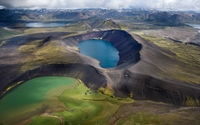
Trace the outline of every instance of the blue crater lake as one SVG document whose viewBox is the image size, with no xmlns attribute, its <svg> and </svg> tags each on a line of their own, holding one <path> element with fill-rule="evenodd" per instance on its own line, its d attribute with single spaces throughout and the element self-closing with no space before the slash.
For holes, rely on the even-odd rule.
<svg viewBox="0 0 200 125">
<path fill-rule="evenodd" d="M 45 28 L 50 27 L 62 27 L 66 25 L 66 23 L 60 22 L 32 22 L 30 23 L 26 23 L 25 26 L 28 27 L 42 27 L 44 28 L 47 27 Z"/>
<path fill-rule="evenodd" d="M 102 40 L 85 40 L 87 41 L 83 41 L 78 44 L 79 49 L 81 54 L 83 54 L 87 56 L 89 56 L 98 60 L 99 60 L 100 64 L 101 67 L 104 68 L 111 68 L 116 66 L 118 61 L 119 61 L 119 57 L 117 49 L 112 45 L 112 43 Z"/>
</svg>

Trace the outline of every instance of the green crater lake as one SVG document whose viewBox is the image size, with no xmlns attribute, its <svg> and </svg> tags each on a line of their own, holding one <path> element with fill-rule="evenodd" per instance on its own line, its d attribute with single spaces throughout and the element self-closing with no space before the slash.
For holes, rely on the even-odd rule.
<svg viewBox="0 0 200 125">
<path fill-rule="evenodd" d="M 11 122 L 10 118 L 11 119 L 14 120 L 13 118 L 17 119 L 18 120 L 25 118 L 28 114 L 30 115 L 32 111 L 32 115 L 42 113 L 43 111 L 41 110 L 47 110 L 47 106 L 49 109 L 55 105 L 59 106 L 58 105 L 62 108 L 64 104 L 59 104 L 60 102 L 58 98 L 64 91 L 68 89 L 72 89 L 78 85 L 79 81 L 75 79 L 67 77 L 66 77 L 44 76 L 46 77 L 40 77 L 32 79 L 18 86 L 9 92 L 4 96 L 0 99 L 0 122 L 4 121 L 4 123 Z M 12 121 L 14 123 L 18 121 Z"/>
</svg>

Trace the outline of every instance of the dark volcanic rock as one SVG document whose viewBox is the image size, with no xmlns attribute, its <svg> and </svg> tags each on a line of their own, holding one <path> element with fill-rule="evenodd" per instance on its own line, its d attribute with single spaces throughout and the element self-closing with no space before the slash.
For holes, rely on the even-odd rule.
<svg viewBox="0 0 200 125">
<path fill-rule="evenodd" d="M 136 63 L 140 60 L 140 56 L 139 51 L 141 50 L 142 46 L 137 41 L 133 39 L 131 35 L 124 31 L 118 30 L 109 30 L 111 31 L 107 31 L 93 32 L 80 35 L 67 38 L 62 40 L 58 38 L 59 40 L 63 41 L 66 45 L 71 46 L 77 46 L 78 42 L 80 42 L 89 39 L 102 39 L 112 43 L 117 49 L 119 52 L 120 59 L 118 63 L 118 65 L 125 63 L 132 64 Z M 23 73 L 20 71 L 20 67 L 24 64 L 16 64 L 20 66 L 17 66 L 17 70 L 14 70 L 16 65 L 8 65 L 6 64 L 1 66 L 3 70 L 0 71 L 1 76 L 2 76 L 0 81 L 1 87 L 0 85 L 1 94 L 11 85 L 15 84 L 20 81 L 24 81 L 28 80 L 33 77 L 33 76 L 32 72 L 35 73 L 37 70 L 37 75 L 34 77 L 43 76 L 40 71 L 40 68 L 39 69 L 35 69 L 32 71 L 25 71 L 27 72 Z M 10 47 L 11 46 L 15 47 L 15 51 L 13 48 L 13 52 L 18 50 L 16 48 L 20 46 L 28 43 L 32 41 L 33 40 L 43 39 L 41 45 L 37 46 L 39 47 L 42 46 L 47 43 L 52 39 L 56 39 L 57 37 L 65 35 L 70 33 L 64 33 L 60 32 L 62 33 L 49 33 L 35 34 L 24 36 L 15 37 L 8 40 L 1 48 L 5 49 Z M 85 68 L 88 66 L 83 66 L 80 64 L 79 68 L 78 68 L 73 65 L 67 65 L 67 69 L 66 70 L 66 66 L 62 67 L 65 69 L 64 71 L 73 74 L 72 77 L 77 78 L 79 78 L 77 75 L 81 73 L 84 77 L 80 78 L 89 88 L 91 88 L 95 90 L 100 87 L 103 87 L 98 85 L 98 86 L 93 87 L 89 84 L 96 83 L 100 80 L 102 85 L 105 81 L 106 80 L 101 81 L 100 78 L 96 78 L 96 80 L 90 81 L 91 79 L 96 77 L 95 72 L 90 72 L 87 70 L 81 68 Z M 44 74 L 47 75 L 51 75 L 58 72 L 61 76 L 67 74 L 65 73 L 61 73 L 64 70 L 61 68 L 56 67 L 58 66 L 54 66 L 51 71 L 50 69 L 49 73 L 51 74 Z M 43 65 L 48 65 L 48 62 L 42 65 L 38 63 L 36 67 L 42 67 L 44 68 Z M 30 76 L 26 77 L 26 73 L 31 73 Z M 4 60 L 8 57 L 3 57 L 3 61 Z M 58 69 L 63 70 L 61 71 L 60 71 L 56 70 Z M 5 72 L 5 70 L 8 71 L 12 71 L 10 72 Z M 94 71 L 98 72 L 98 69 Z M 91 75 L 94 77 L 89 77 Z M 87 75 L 89 76 L 85 75 L 84 74 L 89 74 Z M 104 88 L 106 86 L 104 85 L 103 85 Z M 70 63 L 69 61 L 67 64 Z M 69 73 L 68 76 L 70 76 Z"/>
<path fill-rule="evenodd" d="M 124 31 L 120 30 L 111 30 L 107 31 L 93 32 L 77 36 L 71 37 L 63 40 L 67 43 L 67 44 L 72 46 L 76 46 L 78 43 L 79 42 L 90 39 L 101 39 L 112 43 L 119 52 L 119 57 L 120 57 L 117 65 L 119 65 L 127 62 L 132 64 L 137 63 L 140 59 L 140 55 L 139 53 L 142 47 L 142 45 L 137 42 L 131 35 Z"/>
<path fill-rule="evenodd" d="M 168 103 L 177 105 L 182 106 L 182 105 L 187 106 L 185 105 L 196 106 L 200 106 L 199 102 L 200 98 L 200 85 L 186 84 L 188 83 L 176 84 L 175 82 L 171 82 L 158 79 L 146 75 L 136 74 L 130 72 L 126 70 L 123 73 L 123 78 L 122 76 L 121 80 L 114 89 L 115 91 L 115 95 L 121 97 L 130 97 L 134 99 L 141 100 L 151 100 L 155 101 Z M 106 87 L 107 85 L 107 77 L 109 76 L 104 75 L 101 71 L 92 66 L 83 64 L 75 63 L 76 64 L 71 63 L 69 64 L 52 64 L 40 67 L 37 68 L 26 72 L 17 77 L 12 81 L 9 82 L 12 83 L 17 83 L 21 81 L 23 81 L 24 82 L 36 77 L 47 76 L 65 76 L 74 78 L 82 80 L 85 85 L 92 90 L 96 91 L 97 90 L 101 87 Z"/>
<path fill-rule="evenodd" d="M 48 33 L 40 33 L 32 34 L 24 36 L 19 36 L 13 37 L 8 40 L 7 40 L 6 44 L 2 45 L 5 46 L 11 46 L 9 45 L 20 46 L 26 44 L 34 40 L 43 40 L 42 44 L 43 43 L 44 44 L 52 39 L 58 39 L 62 36 L 67 35 L 72 33 L 60 32 L 50 32 Z"/>
<path fill-rule="evenodd" d="M 16 78 L 12 81 L 12 83 L 16 83 L 20 81 L 27 81 L 31 79 L 36 77 L 47 76 L 63 76 L 70 77 L 78 79 L 82 79 L 80 80 L 89 88 L 93 90 L 96 90 L 101 87 L 106 87 L 106 77 L 99 71 L 93 67 L 89 65 L 86 65 L 78 63 L 74 64 L 70 63 L 71 64 L 52 64 L 43 66 L 30 71 L 27 71 Z M 91 76 L 92 73 L 92 78 Z"/>
<path fill-rule="evenodd" d="M 134 99 L 143 100 L 151 100 L 161 102 L 169 103 L 177 105 L 187 105 L 200 106 L 199 99 L 200 101 L 200 85 L 190 84 L 186 83 L 176 84 L 181 82 L 180 81 L 176 83 L 176 81 L 166 81 L 154 78 L 150 76 L 138 74 L 134 74 L 126 70 L 127 71 L 124 71 L 123 77 L 119 83 L 117 89 L 116 94 L 119 94 L 119 96 L 122 96 L 122 92 L 125 96 L 127 95 Z"/>
</svg>

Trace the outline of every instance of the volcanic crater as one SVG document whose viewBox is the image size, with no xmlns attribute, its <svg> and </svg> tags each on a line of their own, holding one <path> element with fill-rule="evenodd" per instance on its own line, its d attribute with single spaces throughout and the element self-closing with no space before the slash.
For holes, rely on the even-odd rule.
<svg viewBox="0 0 200 125">
<path fill-rule="evenodd" d="M 43 76 L 66 76 L 79 79 L 90 89 L 96 91 L 101 87 L 105 88 L 110 87 L 114 92 L 114 96 L 123 97 L 128 97 L 140 100 L 150 100 L 174 104 L 177 105 L 187 105 L 189 99 L 190 105 L 199 106 L 200 94 L 199 85 L 191 84 L 176 80 L 162 79 L 159 75 L 146 74 L 143 68 L 149 68 L 152 66 L 143 59 L 141 60 L 141 55 L 140 53 L 148 55 L 149 54 L 150 60 L 155 60 L 154 62 L 161 60 L 169 60 L 165 55 L 161 55 L 167 51 L 160 49 L 157 53 L 151 49 L 151 53 L 146 54 L 145 47 L 154 47 L 136 35 L 132 35 L 122 30 L 110 30 L 106 31 L 89 32 L 84 34 L 72 35 L 74 33 L 60 33 L 55 35 L 54 33 L 45 33 L 41 35 L 35 34 L 24 36 L 19 36 L 11 39 L 0 48 L 1 52 L 8 52 L 8 50 L 12 50 L 9 55 L 9 57 L 1 56 L 1 63 L 3 63 L 0 68 L 5 70 L 0 70 L 0 84 L 1 82 L 0 91 L 1 97 L 8 92 L 8 88 L 11 86 L 15 86 L 33 78 Z M 89 39 L 101 39 L 112 43 L 115 48 L 119 51 L 119 60 L 117 66 L 110 69 L 106 69 L 99 67 L 98 62 L 91 58 L 88 58 L 79 53 L 77 46 L 80 41 L 88 40 Z M 152 56 L 155 52 L 159 56 L 155 56 L 156 60 Z M 27 49 L 18 49 L 23 46 Z M 133 69 L 141 69 L 140 71 L 136 71 Z M 17 39 L 20 42 L 13 42 Z M 158 74 L 161 71 L 154 71 Z M 164 57 L 162 59 L 158 57 L 160 56 Z M 32 42 L 36 40 L 40 42 Z M 23 53 L 27 51 L 30 53 Z M 11 63 L 4 63 L 6 62 L 13 62 Z M 142 47 L 144 44 L 145 48 Z M 142 58 L 144 58 L 143 54 Z"/>
</svg>

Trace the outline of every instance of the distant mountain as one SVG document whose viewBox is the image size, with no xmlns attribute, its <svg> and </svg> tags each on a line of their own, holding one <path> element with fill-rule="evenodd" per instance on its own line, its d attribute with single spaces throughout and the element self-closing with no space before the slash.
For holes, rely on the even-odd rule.
<svg viewBox="0 0 200 125">
<path fill-rule="evenodd" d="M 125 27 L 121 24 L 119 24 L 110 19 L 109 20 L 105 20 L 101 18 L 96 17 L 92 17 L 92 18 L 87 19 L 77 22 L 79 23 L 67 24 L 66 27 L 67 28 L 73 31 L 91 30 L 96 30 L 94 29 L 98 30 L 107 29 L 107 30 L 112 29 L 121 29 Z"/>
<path fill-rule="evenodd" d="M 1 11 L 0 9 L 0 21 L 53 21 L 62 20 L 71 21 L 75 21 L 93 18 L 94 17 L 100 17 L 104 19 L 108 19 L 125 20 L 139 22 L 147 22 L 158 25 L 167 26 L 177 26 L 182 25 L 185 23 L 200 23 L 200 13 L 190 12 L 164 12 L 153 10 L 133 9 L 124 9 L 120 10 L 108 9 L 110 10 L 102 9 L 86 9 L 66 10 L 62 9 L 58 10 L 49 10 L 45 9 L 33 10 L 13 9 L 15 10 L 2 9 Z M 95 23 L 98 23 L 98 19 L 97 22 L 92 22 L 95 24 L 89 24 L 92 25 L 98 25 Z M 100 24 L 103 25 L 107 25 L 105 24 Z M 112 25 L 115 27 L 115 24 Z"/>
<path fill-rule="evenodd" d="M 194 13 L 189 13 L 185 12 L 185 13 L 180 12 L 182 13 L 166 12 L 157 12 L 153 13 L 150 13 L 146 15 L 146 21 L 148 21 L 158 25 L 164 25 L 169 24 L 167 25 L 173 26 L 182 25 L 184 23 L 196 23 L 200 22 L 200 14 Z"/>
<path fill-rule="evenodd" d="M 4 10 L 0 10 L 0 21 L 20 21 L 18 20 L 25 21 L 44 21 L 61 20 L 70 20 L 85 19 L 89 17 L 87 14 L 80 12 L 60 11 L 62 10 L 48 10 L 44 9 L 40 10 L 10 10 L 2 9 Z"/>
</svg>

